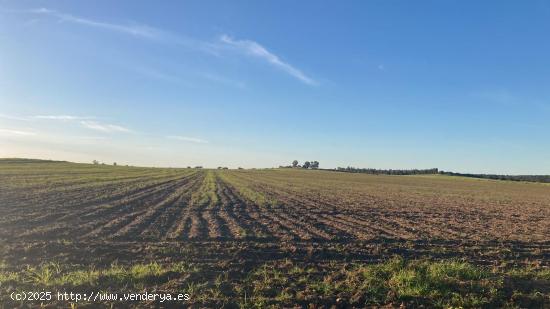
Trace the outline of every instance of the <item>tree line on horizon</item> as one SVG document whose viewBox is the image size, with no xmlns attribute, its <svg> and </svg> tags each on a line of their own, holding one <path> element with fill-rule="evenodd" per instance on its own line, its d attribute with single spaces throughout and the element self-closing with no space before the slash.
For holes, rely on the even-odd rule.
<svg viewBox="0 0 550 309">
<path fill-rule="evenodd" d="M 408 175 L 429 174 L 438 174 L 439 171 L 438 168 L 422 169 L 385 169 L 363 168 L 358 168 L 349 166 L 347 167 L 338 167 L 334 170 L 342 172 L 361 173 L 379 175 Z"/>
<path fill-rule="evenodd" d="M 436 174 L 452 176 L 457 176 L 474 178 L 498 180 L 518 181 L 550 183 L 550 175 L 509 175 L 487 174 L 459 173 L 439 170 L 438 168 L 424 169 L 385 169 L 363 168 L 358 168 L 347 166 L 349 167 L 338 167 L 333 171 L 356 173 L 361 173 L 377 175 L 419 175 Z"/>
<path fill-rule="evenodd" d="M 520 181 L 533 182 L 550 183 L 550 175 L 509 175 L 487 174 L 480 174 L 462 173 L 458 173 L 446 171 L 440 171 L 440 174 L 444 175 L 453 176 L 457 176 L 475 178 L 489 179 L 496 180 Z"/>
<path fill-rule="evenodd" d="M 334 169 L 320 169 L 326 171 L 334 171 L 356 173 L 362 173 L 378 175 L 410 175 L 435 174 L 476 178 L 497 180 L 520 181 L 546 183 L 550 183 L 550 175 L 510 175 L 488 174 L 461 173 L 439 170 L 438 168 L 424 169 L 388 169 L 358 168 L 349 166 L 347 167 L 338 167 Z M 68 161 L 48 160 L 40 159 L 18 158 L 0 158 L 0 163 L 72 163 Z M 291 165 L 283 166 L 279 166 L 279 168 L 294 168 L 315 169 L 319 169 L 319 161 L 306 161 L 301 166 L 298 161 L 294 160 Z M 107 165 L 101 162 L 97 160 L 93 160 L 92 164 L 97 165 Z M 195 166 L 194 169 L 202 169 L 202 166 Z M 226 167 L 218 167 L 218 169 L 229 169 Z M 116 166 L 118 165 L 115 161 L 112 165 Z M 243 167 L 238 167 L 238 170 L 243 170 Z M 188 170 L 193 167 L 187 166 Z M 124 165 L 128 167 L 130 165 Z"/>
<path fill-rule="evenodd" d="M 292 165 L 283 166 L 279 166 L 279 168 L 294 168 L 313 169 L 319 169 L 319 162 L 317 161 L 306 161 L 301 165 L 300 165 L 298 160 L 292 160 L 294 161 L 290 164 Z"/>
</svg>

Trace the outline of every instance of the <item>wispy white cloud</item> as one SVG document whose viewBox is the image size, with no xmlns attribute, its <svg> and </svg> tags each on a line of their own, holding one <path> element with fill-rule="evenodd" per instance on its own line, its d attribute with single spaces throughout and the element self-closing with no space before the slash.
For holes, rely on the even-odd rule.
<svg viewBox="0 0 550 309">
<path fill-rule="evenodd" d="M 38 134 L 36 132 L 19 130 L 20 129 L 0 129 L 0 133 L 1 135 L 14 136 L 33 136 Z"/>
<path fill-rule="evenodd" d="M 276 55 L 267 50 L 267 49 L 258 43 L 254 41 L 248 40 L 236 40 L 231 37 L 227 35 L 222 35 L 219 40 L 223 43 L 227 45 L 237 49 L 242 52 L 248 55 L 256 57 L 262 59 L 266 61 L 272 65 L 284 71 L 290 75 L 305 83 L 309 85 L 315 85 L 319 84 L 316 81 L 309 77 L 300 70 L 289 64 L 283 61 Z"/>
<path fill-rule="evenodd" d="M 31 13 L 41 14 L 51 16 L 56 18 L 63 22 L 69 22 L 102 29 L 113 31 L 138 37 L 141 37 L 149 39 L 167 39 L 170 35 L 156 28 L 145 25 L 134 23 L 136 24 L 121 24 L 99 21 L 92 19 L 85 18 L 64 13 L 58 11 L 44 8 L 30 10 Z"/>
<path fill-rule="evenodd" d="M 188 142 L 206 144 L 204 143 L 208 143 L 208 141 L 198 138 L 182 136 L 178 136 L 170 135 L 172 136 L 168 136 L 165 138 L 171 139 L 183 141 Z"/>
<path fill-rule="evenodd" d="M 92 120 L 97 118 L 95 117 L 88 116 L 56 115 L 38 115 L 22 117 L 2 114 L 0 114 L 0 118 L 12 120 L 30 121 L 41 120 L 51 120 L 56 121 L 69 122 L 73 123 L 75 122 L 79 123 L 84 127 L 93 130 L 108 133 L 113 133 L 117 132 L 124 133 L 130 133 L 134 131 L 119 125 L 102 123 Z M 36 133 L 28 131 L 17 130 L 7 129 L 1 129 L 3 134 L 20 135 L 18 136 L 27 135 L 36 135 Z"/>
<path fill-rule="evenodd" d="M 26 117 L 15 116 L 13 115 L 0 114 L 0 118 L 11 120 L 24 121 L 29 121 L 30 119 Z"/>
<path fill-rule="evenodd" d="M 107 133 L 114 133 L 118 132 L 123 133 L 129 133 L 133 131 L 129 129 L 118 125 L 109 124 L 105 124 L 94 121 L 80 121 L 80 124 L 86 128 L 93 130 L 94 130 Z"/>
<path fill-rule="evenodd" d="M 108 22 L 90 18 L 78 16 L 46 8 L 39 8 L 26 11 L 27 13 L 38 14 L 52 17 L 57 19 L 61 22 L 67 22 L 118 33 L 144 39 L 182 46 L 217 56 L 219 48 L 214 44 L 210 42 L 195 39 L 177 34 L 151 26 L 139 23 L 122 23 Z"/>
<path fill-rule="evenodd" d="M 46 8 L 39 8 L 20 12 L 49 16 L 63 22 L 67 22 L 128 35 L 132 36 L 186 47 L 187 48 L 217 56 L 229 47 L 237 50 L 242 53 L 262 59 L 297 79 L 309 85 L 318 85 L 318 82 L 290 64 L 280 59 L 280 57 L 274 54 L 258 43 L 251 40 L 237 40 L 227 35 L 222 35 L 219 39 L 215 41 L 195 39 L 177 34 L 147 25 L 136 23 L 122 23 L 108 22 L 74 15 Z M 138 68 L 140 72 L 151 77 L 168 81 L 181 83 L 182 82 L 179 78 L 151 70 L 145 70 Z M 232 83 L 238 87 L 242 88 L 242 84 L 232 82 L 227 79 L 214 76 L 213 78 L 205 77 L 213 81 L 229 84 Z"/>
<path fill-rule="evenodd" d="M 37 119 L 50 120 L 74 121 L 77 120 L 86 120 L 95 119 L 95 117 L 86 116 L 84 117 L 80 116 L 64 115 L 45 115 L 23 116 L 19 116 L 3 114 L 0 114 L 0 118 L 11 120 L 24 121 L 32 121 Z"/>
<path fill-rule="evenodd" d="M 79 120 L 94 119 L 94 117 L 83 117 L 79 116 L 63 115 L 39 115 L 31 117 L 37 119 L 57 120 L 62 120 L 66 121 Z"/>
</svg>

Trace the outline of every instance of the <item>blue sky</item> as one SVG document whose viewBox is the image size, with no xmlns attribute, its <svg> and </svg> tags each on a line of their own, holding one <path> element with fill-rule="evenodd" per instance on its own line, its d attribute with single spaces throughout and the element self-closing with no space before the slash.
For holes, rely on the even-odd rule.
<svg viewBox="0 0 550 309">
<path fill-rule="evenodd" d="M 546 1 L 279 1 L 162 1 L 4 1 L 0 1 L 0 156 L 48 158 L 85 162 L 93 160 L 152 166 L 216 166 L 271 167 L 297 160 L 319 160 L 322 167 L 349 166 L 384 168 L 431 168 L 467 172 L 526 174 L 550 174 L 550 3 Z"/>
</svg>

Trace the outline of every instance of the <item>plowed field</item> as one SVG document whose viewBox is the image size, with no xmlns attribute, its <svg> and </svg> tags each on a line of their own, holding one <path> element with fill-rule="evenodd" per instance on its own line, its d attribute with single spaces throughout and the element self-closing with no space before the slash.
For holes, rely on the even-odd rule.
<svg viewBox="0 0 550 309">
<path fill-rule="evenodd" d="M 157 291 L 189 293 L 191 298 L 185 305 L 197 307 L 293 307 L 436 306 L 462 305 L 466 307 L 517 306 L 547 306 L 550 293 L 550 186 L 546 184 L 483 180 L 441 176 L 379 176 L 298 169 L 240 170 L 167 169 L 99 166 L 80 164 L 0 160 L 0 302 L 6 307 L 39 305 L 40 301 L 17 302 L 10 299 L 8 294 L 17 290 L 124 291 Z M 483 274 L 478 278 L 447 278 L 463 282 L 474 281 L 481 286 L 473 291 L 446 283 L 446 290 L 436 295 L 404 290 L 400 277 L 405 271 L 421 271 L 423 262 L 429 271 L 436 265 L 461 265 Z M 81 302 L 77 307 L 179 307 L 182 303 L 136 302 Z M 381 284 L 367 283 L 369 267 L 390 267 L 396 268 L 380 278 Z M 70 302 L 51 301 L 52 306 L 68 306 Z"/>
</svg>

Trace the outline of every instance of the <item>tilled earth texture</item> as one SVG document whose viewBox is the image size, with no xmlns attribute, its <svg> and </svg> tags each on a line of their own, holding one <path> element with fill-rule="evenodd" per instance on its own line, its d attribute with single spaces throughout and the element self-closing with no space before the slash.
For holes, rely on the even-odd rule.
<svg viewBox="0 0 550 309">
<path fill-rule="evenodd" d="M 410 176 L 384 176 L 297 169 L 227 170 L 145 168 L 95 165 L 13 159 L 3 159 L 0 163 L 0 308 L 271 308 L 362 308 L 366 307 L 403 308 L 461 307 L 468 308 L 550 308 L 550 184 L 484 180 L 434 175 Z M 58 299 L 57 291 L 99 295 L 134 293 L 185 294 L 186 300 L 92 300 Z M 37 292 L 23 300 L 14 299 L 14 293 Z M 45 299 L 46 292 L 52 292 L 53 298 Z"/>
</svg>

